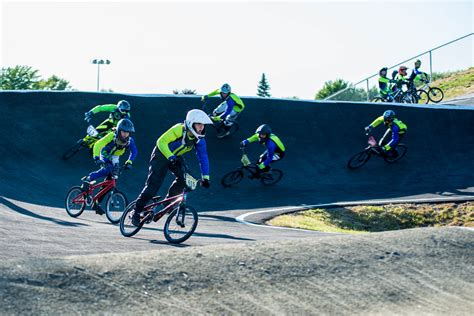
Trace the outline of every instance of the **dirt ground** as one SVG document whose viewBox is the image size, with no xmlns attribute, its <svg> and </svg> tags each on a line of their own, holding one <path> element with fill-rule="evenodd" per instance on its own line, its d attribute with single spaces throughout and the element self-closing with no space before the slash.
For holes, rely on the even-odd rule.
<svg viewBox="0 0 474 316">
<path fill-rule="evenodd" d="M 261 315 L 284 314 L 428 314 L 471 315 L 474 307 L 474 231 L 469 229 L 451 228 L 430 228 L 359 235 L 336 235 L 332 238 L 319 237 L 288 241 L 214 245 L 154 251 L 100 255 L 74 256 L 58 259 L 5 260 L 0 264 L 1 314 L 225 314 L 256 314 Z"/>
</svg>

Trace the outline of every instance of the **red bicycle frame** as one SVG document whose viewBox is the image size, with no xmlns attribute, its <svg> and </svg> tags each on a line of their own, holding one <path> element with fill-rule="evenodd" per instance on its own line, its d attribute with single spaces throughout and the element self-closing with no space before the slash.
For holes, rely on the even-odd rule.
<svg viewBox="0 0 474 316">
<path fill-rule="evenodd" d="M 182 203 L 182 202 L 186 201 L 187 195 L 187 190 L 183 190 L 183 192 L 182 193 L 172 197 L 166 198 L 160 201 L 152 203 L 146 206 L 145 207 L 145 212 L 153 211 L 152 209 L 157 206 L 165 203 L 170 202 L 166 207 L 158 212 L 155 213 L 155 221 L 157 221 L 166 214 L 178 204 Z M 157 196 L 152 199 L 158 199 L 161 197 Z"/>
<path fill-rule="evenodd" d="M 90 185 L 89 189 L 87 192 L 83 192 L 74 198 L 72 201 L 79 204 L 83 203 L 85 198 L 86 194 L 92 197 L 92 202 L 95 202 L 104 196 L 111 190 L 116 186 L 116 179 L 112 178 L 113 179 L 107 179 L 102 182 Z M 98 188 L 100 188 L 100 190 L 94 197 L 93 192 L 93 191 Z"/>
</svg>

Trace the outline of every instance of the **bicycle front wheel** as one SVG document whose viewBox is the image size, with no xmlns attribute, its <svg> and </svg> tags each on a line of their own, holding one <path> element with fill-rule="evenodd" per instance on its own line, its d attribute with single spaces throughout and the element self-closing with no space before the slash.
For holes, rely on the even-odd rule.
<svg viewBox="0 0 474 316">
<path fill-rule="evenodd" d="M 168 217 L 165 223 L 164 228 L 164 235 L 167 241 L 174 244 L 178 244 L 183 242 L 187 240 L 194 232 L 197 226 L 198 222 L 198 215 L 195 209 L 191 207 L 186 205 L 175 208 Z"/>
<path fill-rule="evenodd" d="M 128 204 L 126 196 L 121 192 L 117 190 L 113 190 L 109 195 L 106 202 L 106 216 L 111 223 L 115 224 L 119 223 L 120 219 Z"/>
<path fill-rule="evenodd" d="M 146 217 L 141 219 L 139 224 L 137 226 L 132 223 L 132 216 L 134 215 L 135 211 L 136 202 L 134 201 L 127 206 L 120 219 L 120 223 L 119 226 L 121 234 L 126 237 L 131 237 L 135 235 L 143 226 L 146 220 L 148 220 L 148 216 L 152 216 L 150 211 Z"/>
<path fill-rule="evenodd" d="M 361 167 L 369 160 L 371 155 L 369 154 L 368 150 L 365 150 L 358 153 L 351 157 L 347 164 L 348 168 L 353 170 Z"/>
<path fill-rule="evenodd" d="M 272 169 L 267 172 L 263 173 L 260 178 L 260 182 L 261 181 L 263 185 L 268 186 L 273 185 L 280 181 L 283 175 L 283 173 L 281 170 L 277 169 Z"/>
<path fill-rule="evenodd" d="M 243 172 L 240 170 L 237 170 L 230 172 L 223 177 L 221 181 L 221 184 L 225 187 L 231 187 L 231 186 L 239 183 L 243 178 Z"/>
<path fill-rule="evenodd" d="M 428 93 L 424 90 L 420 89 L 416 91 L 418 102 L 416 103 L 421 104 L 428 104 L 429 100 L 429 98 Z"/>
<path fill-rule="evenodd" d="M 84 143 L 83 139 L 80 139 L 72 146 L 66 150 L 62 156 L 63 161 L 64 160 L 68 160 L 84 147 Z"/>
<path fill-rule="evenodd" d="M 429 89 L 428 94 L 430 100 L 435 103 L 438 103 L 442 101 L 444 97 L 444 94 L 442 90 L 438 88 L 434 87 Z"/>
<path fill-rule="evenodd" d="M 68 192 L 66 196 L 65 203 L 65 207 L 67 212 L 70 216 L 75 218 L 81 215 L 83 212 L 86 206 L 85 195 L 82 190 L 80 186 L 73 186 Z"/>
</svg>

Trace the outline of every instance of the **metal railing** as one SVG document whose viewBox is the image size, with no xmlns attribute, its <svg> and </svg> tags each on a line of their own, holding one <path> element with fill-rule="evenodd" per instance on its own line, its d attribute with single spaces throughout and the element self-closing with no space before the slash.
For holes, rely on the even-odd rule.
<svg viewBox="0 0 474 316">
<path fill-rule="evenodd" d="M 429 53 L 430 69 L 430 81 L 433 73 L 432 68 L 432 52 L 441 48 L 468 37 L 474 35 L 474 33 L 471 33 L 441 45 L 436 47 L 417 55 L 407 59 L 388 68 L 389 69 L 394 68 L 414 59 Z M 348 85 L 347 87 L 325 98 L 324 100 L 328 100 L 350 89 L 352 89 L 356 86 L 366 81 L 367 97 L 367 101 L 369 101 L 369 80 L 379 75 L 378 73 L 375 74 L 370 76 L 356 83 Z"/>
</svg>

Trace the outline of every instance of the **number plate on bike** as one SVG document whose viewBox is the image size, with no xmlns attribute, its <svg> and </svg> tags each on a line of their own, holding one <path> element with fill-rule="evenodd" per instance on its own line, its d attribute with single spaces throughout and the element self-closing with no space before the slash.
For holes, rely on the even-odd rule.
<svg viewBox="0 0 474 316">
<path fill-rule="evenodd" d="M 368 143 L 372 146 L 376 146 L 377 143 L 374 137 L 372 136 L 370 136 L 368 140 Z"/>
<path fill-rule="evenodd" d="M 251 163 L 247 155 L 245 154 L 244 154 L 241 159 L 242 164 L 245 166 L 247 166 L 251 164 Z"/>
<path fill-rule="evenodd" d="M 185 178 L 186 186 L 191 190 L 195 190 L 197 186 L 198 180 L 193 177 L 189 174 L 185 174 Z"/>
<path fill-rule="evenodd" d="M 87 129 L 87 134 L 92 137 L 96 137 L 99 134 L 97 130 L 91 125 L 89 125 Z"/>
</svg>

